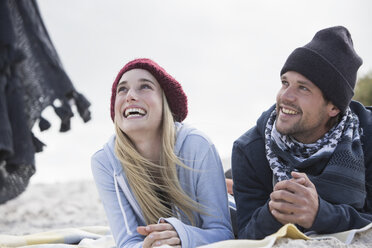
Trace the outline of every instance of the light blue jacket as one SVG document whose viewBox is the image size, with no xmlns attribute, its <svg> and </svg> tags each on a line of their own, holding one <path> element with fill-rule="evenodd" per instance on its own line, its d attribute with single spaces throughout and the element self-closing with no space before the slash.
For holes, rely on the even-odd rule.
<svg viewBox="0 0 372 248">
<path fill-rule="evenodd" d="M 229 211 L 227 194 L 221 160 L 214 146 L 208 138 L 199 131 L 184 124 L 176 123 L 177 137 L 174 152 L 190 169 L 177 166 L 178 177 L 182 188 L 191 198 L 205 206 L 206 215 L 195 213 L 196 226 L 191 226 L 187 218 L 173 217 L 163 219 L 174 227 L 180 237 L 182 247 L 188 248 L 233 238 Z M 104 147 L 92 156 L 92 171 L 100 197 L 103 203 L 112 233 L 118 247 L 142 247 L 144 237 L 136 231 L 137 226 L 144 226 L 146 221 L 128 183 L 121 164 L 114 153 L 114 145 L 115 137 L 114 135 Z"/>
</svg>

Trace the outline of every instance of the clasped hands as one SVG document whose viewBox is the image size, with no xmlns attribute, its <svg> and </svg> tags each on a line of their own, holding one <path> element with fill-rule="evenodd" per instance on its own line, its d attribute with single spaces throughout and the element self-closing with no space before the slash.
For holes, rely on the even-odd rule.
<svg viewBox="0 0 372 248">
<path fill-rule="evenodd" d="M 157 247 L 163 245 L 168 245 L 172 247 L 179 248 L 181 248 L 181 242 L 177 232 L 171 224 L 167 223 L 163 220 L 162 221 L 161 219 L 159 224 L 153 224 L 145 226 L 138 226 L 137 228 L 137 232 L 142 235 L 146 236 L 145 240 L 144 238 L 143 248 Z"/>
<path fill-rule="evenodd" d="M 318 195 L 314 185 L 304 173 L 292 172 L 291 174 L 293 178 L 281 181 L 276 184 L 270 196 L 269 207 L 271 213 L 282 225 L 289 223 L 297 224 L 305 228 L 310 228 L 313 224 L 318 211 L 319 205 Z"/>
</svg>

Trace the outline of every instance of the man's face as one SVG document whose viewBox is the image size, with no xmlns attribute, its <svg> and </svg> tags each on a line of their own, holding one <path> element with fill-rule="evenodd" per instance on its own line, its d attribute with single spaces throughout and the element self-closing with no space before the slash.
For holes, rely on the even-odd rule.
<svg viewBox="0 0 372 248">
<path fill-rule="evenodd" d="M 277 113 L 276 122 L 276 128 L 281 134 L 293 136 L 297 141 L 304 143 L 313 143 L 325 134 L 329 129 L 326 124 L 330 118 L 336 116 L 340 111 L 330 102 L 326 102 L 321 91 L 315 84 L 299 73 L 290 70 L 281 76 L 282 83 L 282 87 L 277 95 L 276 108 Z"/>
</svg>

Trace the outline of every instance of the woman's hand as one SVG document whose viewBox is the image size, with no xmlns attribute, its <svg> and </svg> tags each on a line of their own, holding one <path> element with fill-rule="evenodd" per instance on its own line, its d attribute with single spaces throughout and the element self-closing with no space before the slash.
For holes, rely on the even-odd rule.
<svg viewBox="0 0 372 248">
<path fill-rule="evenodd" d="M 159 224 L 153 224 L 145 226 L 141 226 L 137 227 L 137 232 L 142 235 L 146 236 L 145 240 L 144 238 L 143 248 L 157 247 L 163 245 L 168 245 L 172 247 L 179 248 L 181 248 L 181 242 L 177 232 L 175 230 L 171 224 L 167 223 L 163 220 L 161 220 Z"/>
</svg>

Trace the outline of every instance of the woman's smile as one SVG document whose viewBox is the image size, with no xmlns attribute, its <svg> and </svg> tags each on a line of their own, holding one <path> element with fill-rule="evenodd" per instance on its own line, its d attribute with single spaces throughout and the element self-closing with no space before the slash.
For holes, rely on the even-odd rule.
<svg viewBox="0 0 372 248">
<path fill-rule="evenodd" d="M 148 112 L 144 109 L 139 107 L 133 106 L 128 106 L 124 111 L 124 118 L 129 119 L 133 119 L 140 118 L 144 117 L 147 113 Z"/>
</svg>

